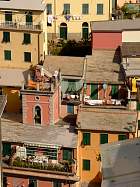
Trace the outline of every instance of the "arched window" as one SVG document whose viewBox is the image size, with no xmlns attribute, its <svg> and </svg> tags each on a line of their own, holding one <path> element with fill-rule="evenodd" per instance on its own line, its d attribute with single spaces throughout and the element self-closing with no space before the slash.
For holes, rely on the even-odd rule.
<svg viewBox="0 0 140 187">
<path fill-rule="evenodd" d="M 41 124 L 41 108 L 38 106 L 36 106 L 35 109 L 35 117 L 34 115 L 35 124 Z"/>
<path fill-rule="evenodd" d="M 60 38 L 67 40 L 67 24 L 65 23 L 61 23 L 60 26 Z"/>
<path fill-rule="evenodd" d="M 82 39 L 83 39 L 87 40 L 89 35 L 89 27 L 87 22 L 84 22 L 82 25 Z"/>
</svg>

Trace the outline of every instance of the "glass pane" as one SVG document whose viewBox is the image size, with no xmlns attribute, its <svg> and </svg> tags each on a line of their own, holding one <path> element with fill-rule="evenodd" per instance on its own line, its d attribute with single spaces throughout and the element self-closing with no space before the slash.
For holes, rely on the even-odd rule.
<svg viewBox="0 0 140 187">
<path fill-rule="evenodd" d="M 90 145 L 90 133 L 83 133 L 83 144 L 86 145 Z"/>
<path fill-rule="evenodd" d="M 4 52 L 4 56 L 5 60 L 11 60 L 11 51 L 9 50 L 5 50 Z"/>
<path fill-rule="evenodd" d="M 30 38 L 30 34 L 26 33 L 24 33 L 24 39 L 23 43 L 26 44 L 30 44 L 31 42 Z"/>
<path fill-rule="evenodd" d="M 90 160 L 83 160 L 83 170 L 90 170 Z"/>
<path fill-rule="evenodd" d="M 97 4 L 97 13 L 98 15 L 102 15 L 103 13 L 103 4 Z"/>
<path fill-rule="evenodd" d="M 52 14 L 52 4 L 47 4 L 47 14 Z"/>
<path fill-rule="evenodd" d="M 24 61 L 27 62 L 31 62 L 31 53 L 29 52 L 24 52 Z"/>
<path fill-rule="evenodd" d="M 82 28 L 82 38 L 84 39 L 88 39 L 88 37 L 89 29 L 87 28 Z"/>
<path fill-rule="evenodd" d="M 67 27 L 60 27 L 60 38 L 68 40 L 67 39 Z"/>
<path fill-rule="evenodd" d="M 70 4 L 64 4 L 64 12 L 62 13 L 66 14 L 70 14 Z"/>
<path fill-rule="evenodd" d="M 82 14 L 88 14 L 89 12 L 89 5 L 87 4 L 82 4 Z"/>
<path fill-rule="evenodd" d="M 91 84 L 91 96 L 90 94 L 91 99 L 95 100 L 98 99 L 98 85 L 96 84 Z"/>
<path fill-rule="evenodd" d="M 3 32 L 3 42 L 10 42 L 10 32 Z"/>
<path fill-rule="evenodd" d="M 12 12 L 6 11 L 5 14 L 5 21 L 7 22 L 8 21 L 12 21 Z"/>
</svg>

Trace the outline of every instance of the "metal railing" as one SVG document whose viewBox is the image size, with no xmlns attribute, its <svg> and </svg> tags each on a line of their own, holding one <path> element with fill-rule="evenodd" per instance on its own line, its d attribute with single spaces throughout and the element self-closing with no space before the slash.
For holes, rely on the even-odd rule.
<svg viewBox="0 0 140 187">
<path fill-rule="evenodd" d="M 24 30 L 22 29 L 29 30 L 41 30 L 41 24 L 39 23 L 26 22 L 22 22 L 18 23 L 20 22 L 6 21 L 0 21 L 0 28 L 4 28 L 9 29 L 7 28 L 12 29 L 19 29 Z"/>
</svg>

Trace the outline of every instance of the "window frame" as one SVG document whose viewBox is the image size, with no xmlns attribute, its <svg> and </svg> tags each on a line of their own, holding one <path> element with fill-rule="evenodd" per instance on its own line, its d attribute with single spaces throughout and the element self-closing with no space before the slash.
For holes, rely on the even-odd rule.
<svg viewBox="0 0 140 187">
<path fill-rule="evenodd" d="M 5 11 L 5 22 L 12 22 L 12 18 L 13 20 L 12 16 L 12 12 L 10 11 Z"/>
<path fill-rule="evenodd" d="M 32 57 L 31 52 L 24 52 L 24 62 L 31 62 L 32 61 Z M 29 56 L 27 57 L 26 55 L 29 55 L 30 53 L 30 58 Z M 28 59 L 29 57 L 29 61 Z"/>
<path fill-rule="evenodd" d="M 46 6 L 47 10 L 47 15 L 51 15 L 52 13 L 52 3 L 47 3 L 47 8 Z"/>
<path fill-rule="evenodd" d="M 118 137 L 118 141 L 120 141 L 128 139 L 126 134 L 119 134 Z M 126 137 L 124 138 L 119 138 L 121 137 Z"/>
<path fill-rule="evenodd" d="M 103 144 L 108 143 L 108 133 L 101 133 L 100 136 L 100 144 Z M 106 134 L 107 136 L 107 143 L 106 141 L 102 141 L 104 140 L 101 138 L 105 138 Z M 103 136 L 104 136 L 105 137 L 103 137 Z"/>
<path fill-rule="evenodd" d="M 104 4 L 102 3 L 97 3 L 97 9 L 96 14 L 99 15 L 103 15 L 104 13 Z"/>
<path fill-rule="evenodd" d="M 83 145 L 91 145 L 91 133 L 89 132 L 83 132 L 83 137 L 82 141 Z M 88 140 L 87 138 L 88 136 Z"/>
<path fill-rule="evenodd" d="M 11 61 L 11 55 L 12 57 L 11 50 L 4 50 L 4 60 L 9 61 Z M 9 53 L 9 54 L 8 55 L 8 53 Z M 6 56 L 7 56 L 7 57 L 6 58 Z M 9 57 L 8 58 L 8 56 L 9 56 Z"/>
<path fill-rule="evenodd" d="M 23 38 L 23 44 L 27 44 L 25 45 L 30 44 L 31 44 L 31 34 L 29 33 L 24 33 Z"/>
<path fill-rule="evenodd" d="M 82 169 L 85 171 L 90 171 L 90 167 L 91 169 L 90 164 L 90 160 L 84 159 L 83 158 Z"/>
<path fill-rule="evenodd" d="M 70 3 L 64 3 L 63 6 L 63 14 L 70 14 L 71 10 L 70 12 Z"/>
<path fill-rule="evenodd" d="M 2 42 L 6 43 L 10 42 L 10 32 L 7 31 L 3 31 L 3 38 Z"/>
<path fill-rule="evenodd" d="M 83 3 L 82 6 L 82 14 L 84 15 L 88 15 L 89 13 L 89 4 L 87 3 Z"/>
</svg>

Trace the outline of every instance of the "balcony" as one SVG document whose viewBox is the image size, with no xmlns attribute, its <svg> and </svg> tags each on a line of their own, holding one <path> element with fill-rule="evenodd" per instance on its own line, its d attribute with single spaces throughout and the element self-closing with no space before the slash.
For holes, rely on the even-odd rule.
<svg viewBox="0 0 140 187">
<path fill-rule="evenodd" d="M 39 31 L 41 31 L 42 30 L 41 25 L 40 23 L 34 23 L 26 22 L 22 22 L 18 23 L 20 22 L 5 21 L 0 21 L 0 28 L 5 29 L 11 29 L 24 30 Z"/>
</svg>

